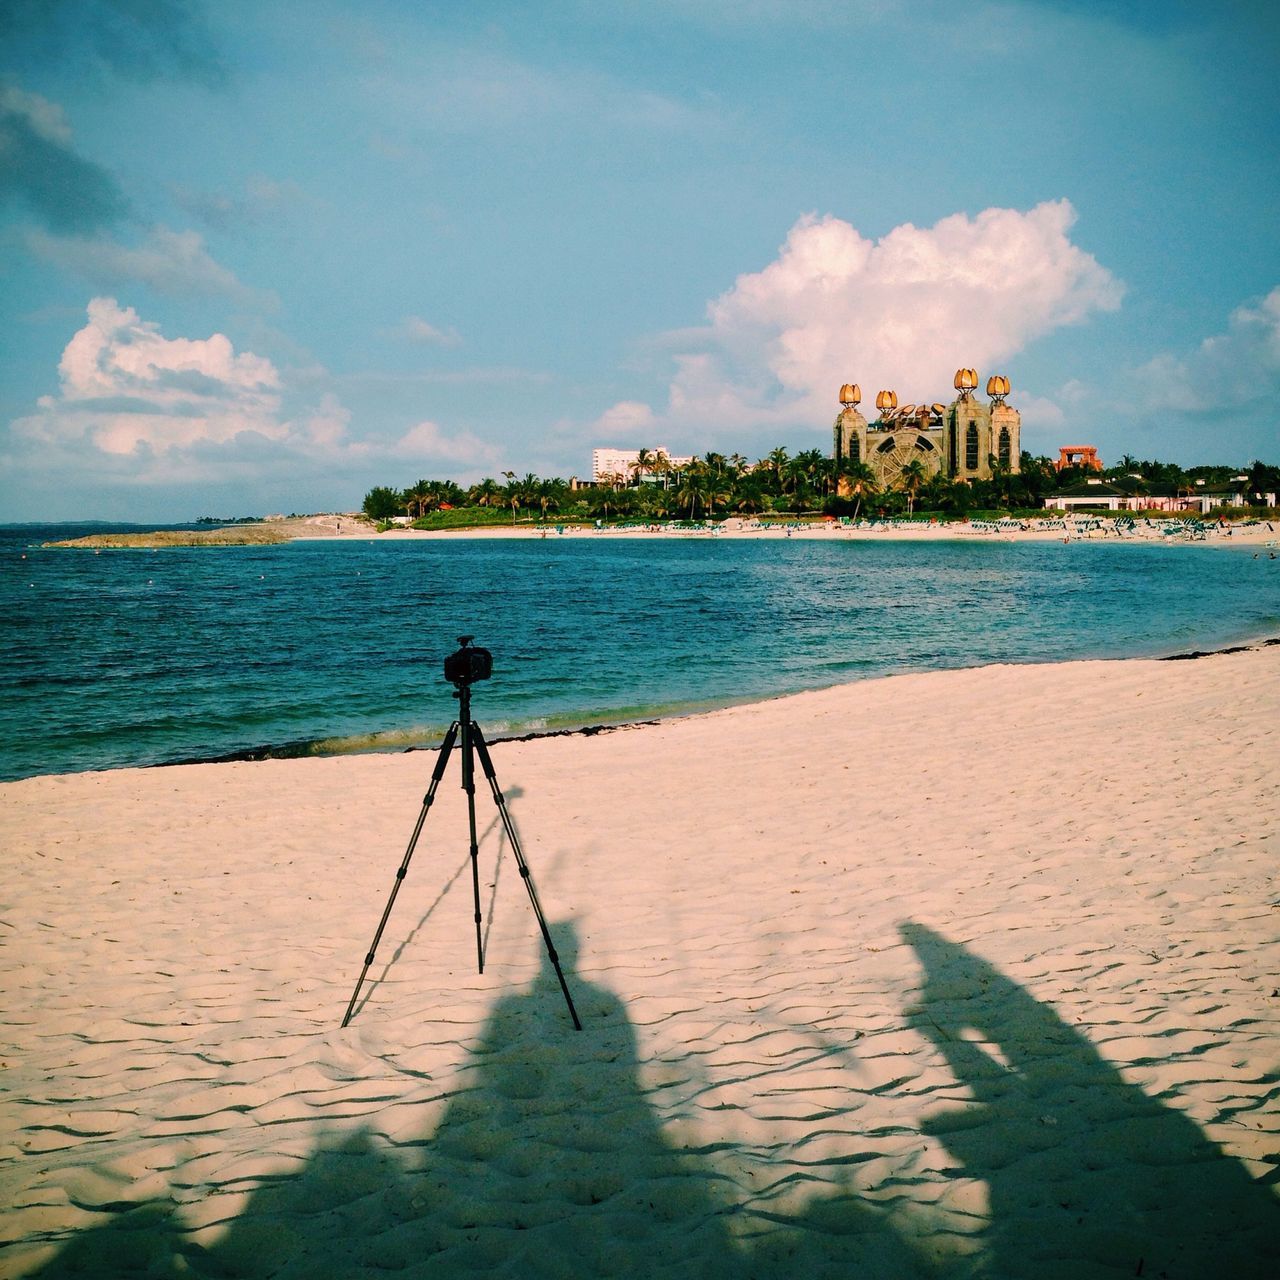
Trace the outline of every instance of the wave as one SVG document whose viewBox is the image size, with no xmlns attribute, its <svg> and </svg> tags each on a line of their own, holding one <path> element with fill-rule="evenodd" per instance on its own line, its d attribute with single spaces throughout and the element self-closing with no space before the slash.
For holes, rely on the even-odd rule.
<svg viewBox="0 0 1280 1280">
<path fill-rule="evenodd" d="M 431 728 L 381 731 L 266 744 L 219 753 L 209 753 L 163 760 L 149 767 L 172 767 L 195 764 L 245 762 L 367 754 L 387 754 L 439 749 L 448 728 Z M 543 718 L 521 726 L 502 722 L 481 727 L 489 745 L 566 736 L 589 736 L 658 723 L 659 719 L 649 718 L 574 725 L 567 727 L 549 727 Z"/>
</svg>

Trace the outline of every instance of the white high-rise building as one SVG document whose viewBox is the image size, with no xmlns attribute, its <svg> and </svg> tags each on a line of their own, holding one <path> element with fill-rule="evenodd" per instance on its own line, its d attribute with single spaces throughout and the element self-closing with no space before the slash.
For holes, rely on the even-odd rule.
<svg viewBox="0 0 1280 1280">
<path fill-rule="evenodd" d="M 592 453 L 592 480 L 599 484 L 603 477 L 622 476 L 625 483 L 630 483 L 634 474 L 634 467 L 639 457 L 640 450 L 621 450 L 609 448 L 595 448 Z M 693 457 L 679 457 L 672 455 L 665 446 L 648 447 L 648 455 L 665 454 L 672 469 L 679 470 L 694 461 Z M 654 479 L 652 475 L 641 474 L 640 479 Z"/>
</svg>

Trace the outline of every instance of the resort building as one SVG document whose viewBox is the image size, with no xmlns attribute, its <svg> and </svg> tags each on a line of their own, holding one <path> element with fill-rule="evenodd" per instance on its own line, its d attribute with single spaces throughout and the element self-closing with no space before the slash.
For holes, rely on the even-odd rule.
<svg viewBox="0 0 1280 1280">
<path fill-rule="evenodd" d="M 654 446 L 646 449 L 629 451 L 605 448 L 595 448 L 592 453 L 592 482 L 599 484 L 603 478 L 621 476 L 627 484 L 634 478 L 648 480 L 656 478 L 655 470 L 647 466 L 641 467 L 641 455 L 650 460 L 656 460 L 659 454 L 665 458 L 670 471 L 680 471 L 694 461 L 693 457 L 675 457 L 665 446 Z"/>
<path fill-rule="evenodd" d="M 1102 461 L 1098 458 L 1097 447 L 1088 445 L 1060 446 L 1059 458 L 1055 464 L 1055 469 L 1060 472 L 1069 467 L 1078 467 L 1100 472 L 1104 469 Z"/>
<path fill-rule="evenodd" d="M 988 378 L 986 389 L 991 402 L 985 404 L 974 395 L 979 377 L 974 369 L 959 369 L 953 382 L 958 395 L 950 404 L 930 403 L 898 405 L 897 393 L 882 389 L 876 397 L 877 418 L 870 423 L 856 408 L 862 396 L 858 384 L 845 384 L 840 391 L 841 410 L 833 427 L 834 459 L 867 464 L 881 488 L 893 487 L 911 463 L 919 463 L 926 479 L 939 473 L 953 480 L 990 479 L 996 468 L 1011 474 L 1020 471 L 1020 413 L 1005 402 L 1010 392 L 1009 378 L 998 375 Z"/>
<path fill-rule="evenodd" d="M 1082 483 L 1043 497 L 1044 508 L 1068 511 L 1076 510 L 1150 512 L 1197 512 L 1205 514 L 1220 506 L 1238 507 L 1246 505 L 1250 500 L 1246 490 L 1248 477 L 1241 475 L 1226 483 L 1208 483 L 1199 479 L 1189 486 L 1149 485 L 1137 477 L 1126 477 L 1111 481 L 1090 477 Z M 1256 495 L 1265 502 L 1274 503 L 1275 494 Z"/>
</svg>

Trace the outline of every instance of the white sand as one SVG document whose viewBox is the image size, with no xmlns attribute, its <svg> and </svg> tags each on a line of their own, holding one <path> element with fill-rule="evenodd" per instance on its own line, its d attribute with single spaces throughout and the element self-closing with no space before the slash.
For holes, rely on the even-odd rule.
<svg viewBox="0 0 1280 1280">
<path fill-rule="evenodd" d="M 0 1273 L 297 1276 L 1139 1276 L 1271 1276 L 1280 1235 L 1277 885 L 1280 647 L 1185 662 L 1101 662 L 900 676 L 613 734 L 498 745 L 493 754 L 586 1028 L 573 1032 L 483 780 L 478 797 L 487 967 L 476 976 L 464 800 L 451 765 L 349 1029 L 338 1028 L 435 761 L 431 753 L 141 770 L 35 779 L 0 787 L 4 857 Z"/>
<path fill-rule="evenodd" d="M 762 520 L 731 518 L 703 528 L 681 527 L 679 523 L 629 524 L 596 528 L 588 525 L 556 524 L 553 517 L 546 525 L 497 525 L 451 530 L 421 530 L 402 525 L 379 534 L 368 522 L 344 521 L 340 531 L 333 530 L 334 517 L 315 517 L 285 527 L 291 537 L 321 540 L 350 539 L 397 541 L 467 539 L 583 539 L 598 540 L 743 539 L 771 542 L 794 538 L 826 541 L 919 542 L 986 540 L 1001 542 L 1056 542 L 1102 541 L 1165 545 L 1203 545 L 1250 550 L 1260 554 L 1280 555 L 1280 522 L 1207 524 L 1199 534 L 1163 521 L 1138 521 L 1136 529 L 1117 524 L 1112 516 L 1100 521 L 1092 519 L 1034 520 L 1021 523 L 984 521 L 918 522 L 907 520 L 848 525 L 832 520 Z"/>
</svg>

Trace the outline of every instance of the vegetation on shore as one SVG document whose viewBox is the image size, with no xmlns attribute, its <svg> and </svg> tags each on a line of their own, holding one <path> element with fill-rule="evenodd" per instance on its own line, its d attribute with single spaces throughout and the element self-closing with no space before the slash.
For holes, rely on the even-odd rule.
<svg viewBox="0 0 1280 1280">
<path fill-rule="evenodd" d="M 1052 460 L 1022 452 L 1019 473 L 1010 472 L 993 459 L 991 480 L 953 481 L 941 475 L 928 476 L 919 462 L 907 464 L 893 488 L 881 489 L 866 463 L 832 459 L 816 449 L 792 455 L 780 447 L 753 464 L 741 455 L 710 453 L 678 470 L 664 454 L 642 450 L 630 474 L 608 476 L 599 484 L 575 488 L 562 479 L 504 473 L 505 483 L 489 477 L 465 489 L 451 480 L 420 480 L 405 490 L 377 486 L 365 495 L 363 513 L 380 523 L 407 516 L 418 529 L 453 529 L 554 520 L 561 524 L 628 519 L 715 519 L 727 516 L 810 515 L 926 515 L 960 520 L 981 514 L 1043 514 L 1044 498 L 1094 477 L 1128 485 L 1134 492 L 1192 496 L 1200 486 L 1224 483 L 1243 473 L 1232 466 L 1197 466 L 1185 470 L 1174 464 L 1125 457 L 1102 474 L 1076 467 L 1058 472 Z M 1280 490 L 1280 468 L 1255 461 L 1247 471 L 1246 492 L 1258 494 Z"/>
<path fill-rule="evenodd" d="M 124 549 L 133 548 L 274 545 L 292 540 L 284 529 L 240 525 L 230 528 L 193 531 L 162 531 L 96 534 L 74 539 L 45 543 L 49 547 L 99 549 L 105 548 Z"/>
</svg>

